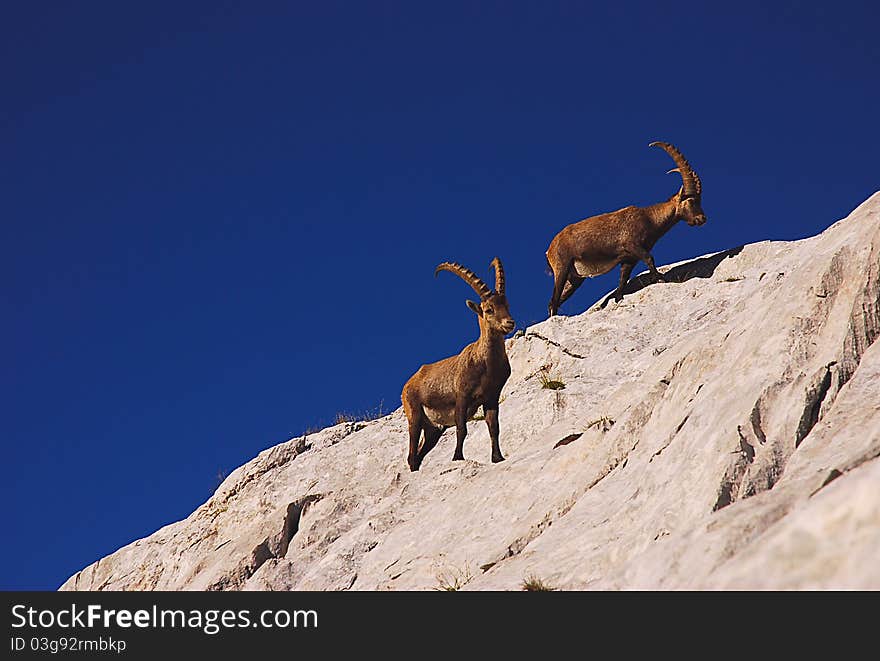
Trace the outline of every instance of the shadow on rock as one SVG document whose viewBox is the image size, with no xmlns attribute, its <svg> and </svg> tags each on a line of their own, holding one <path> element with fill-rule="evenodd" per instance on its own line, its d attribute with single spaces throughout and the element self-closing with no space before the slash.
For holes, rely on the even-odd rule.
<svg viewBox="0 0 880 661">
<path fill-rule="evenodd" d="M 709 256 L 703 257 L 677 265 L 663 274 L 667 283 L 682 283 L 693 278 L 711 278 L 717 268 L 724 259 L 734 257 L 742 251 L 744 246 L 739 246 Z M 648 271 L 630 280 L 624 288 L 623 293 L 625 297 L 650 285 L 661 282 Z M 599 308 L 603 310 L 614 296 L 614 291 L 604 299 Z"/>
</svg>

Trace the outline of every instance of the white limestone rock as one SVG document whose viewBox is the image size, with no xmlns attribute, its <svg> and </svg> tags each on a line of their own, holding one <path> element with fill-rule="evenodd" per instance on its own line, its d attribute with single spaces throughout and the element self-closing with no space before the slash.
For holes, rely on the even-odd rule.
<svg viewBox="0 0 880 661">
<path fill-rule="evenodd" d="M 464 462 L 452 462 L 455 429 L 448 430 L 417 474 L 408 472 L 406 421 L 401 409 L 373 422 L 341 424 L 270 448 L 231 474 L 208 501 L 189 516 L 119 550 L 72 576 L 60 589 L 163 590 L 245 589 L 260 590 L 519 589 L 530 576 L 558 589 L 880 588 L 880 343 L 872 344 L 880 332 L 880 196 L 880 192 L 818 236 L 794 242 L 762 242 L 662 268 L 672 282 L 656 283 L 641 275 L 621 304 L 596 305 L 578 316 L 552 318 L 507 341 L 512 368 L 500 409 L 503 464 L 490 464 L 490 441 L 483 422 L 470 422 Z M 565 389 L 545 390 L 538 375 L 544 365 Z"/>
</svg>

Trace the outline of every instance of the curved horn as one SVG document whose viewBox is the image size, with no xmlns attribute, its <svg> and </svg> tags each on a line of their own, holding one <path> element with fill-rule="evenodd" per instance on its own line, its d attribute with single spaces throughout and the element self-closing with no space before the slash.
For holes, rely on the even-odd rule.
<svg viewBox="0 0 880 661">
<path fill-rule="evenodd" d="M 700 196 L 702 191 L 701 181 L 699 177 L 679 150 L 669 143 L 658 141 L 653 141 L 649 146 L 658 146 L 668 153 L 678 166 L 669 172 L 677 171 L 681 174 L 685 196 Z"/>
<path fill-rule="evenodd" d="M 450 262 L 442 262 L 435 270 L 435 277 L 440 271 L 445 270 L 453 273 L 459 276 L 469 284 L 483 301 L 488 298 L 492 293 L 488 286 L 471 270 L 459 264 Z"/>
<path fill-rule="evenodd" d="M 505 295 L 505 276 L 502 264 L 500 258 L 495 257 L 491 263 L 495 270 L 495 290 L 498 294 Z"/>
</svg>

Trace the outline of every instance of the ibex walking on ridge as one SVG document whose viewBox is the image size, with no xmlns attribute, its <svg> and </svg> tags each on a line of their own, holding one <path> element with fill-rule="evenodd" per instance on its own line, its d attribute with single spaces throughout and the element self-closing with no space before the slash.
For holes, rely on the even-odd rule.
<svg viewBox="0 0 880 661">
<path fill-rule="evenodd" d="M 473 272 L 457 263 L 443 262 L 436 268 L 435 275 L 444 270 L 454 273 L 467 282 L 480 297 L 480 304 L 467 299 L 466 304 L 477 314 L 480 331 L 479 339 L 464 348 L 458 355 L 421 367 L 405 384 L 401 397 L 409 425 L 409 440 L 408 463 L 411 471 L 417 471 L 426 455 L 437 443 L 442 433 L 453 424 L 457 429 L 457 442 L 453 460 L 463 460 L 463 445 L 467 432 L 467 422 L 482 404 L 492 444 L 492 463 L 505 460 L 500 451 L 498 413 L 500 393 L 511 372 L 506 352 L 504 336 L 514 329 L 515 321 L 511 318 L 505 293 L 505 278 L 501 261 L 497 257 L 491 262 L 495 269 L 496 284 L 494 292 Z M 423 431 L 425 440 L 418 446 Z"/>
<path fill-rule="evenodd" d="M 546 254 L 548 263 L 554 274 L 554 289 L 548 308 L 550 316 L 556 315 L 560 305 L 568 299 L 587 277 L 594 277 L 608 272 L 617 265 L 621 265 L 619 285 L 614 295 L 616 302 L 622 300 L 623 290 L 636 263 L 641 260 L 647 265 L 651 273 L 660 280 L 665 279 L 656 268 L 650 251 L 658 240 L 681 219 L 692 226 L 703 225 L 706 221 L 706 216 L 701 207 L 701 183 L 700 178 L 677 148 L 667 142 L 653 142 L 648 146 L 659 146 L 673 158 L 677 167 L 668 172 L 680 172 L 682 183 L 680 190 L 666 201 L 646 207 L 629 206 L 613 212 L 597 215 L 567 226 L 554 237 Z"/>
</svg>

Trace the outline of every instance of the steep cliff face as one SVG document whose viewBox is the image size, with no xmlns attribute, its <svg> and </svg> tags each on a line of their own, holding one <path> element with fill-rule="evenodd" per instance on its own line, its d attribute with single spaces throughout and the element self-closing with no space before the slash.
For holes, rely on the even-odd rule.
<svg viewBox="0 0 880 661">
<path fill-rule="evenodd" d="M 455 430 L 448 430 L 417 474 L 406 467 L 407 424 L 401 410 L 371 422 L 342 424 L 272 447 L 232 473 L 209 500 L 189 516 L 123 548 L 72 576 L 61 589 L 433 589 L 519 589 L 529 577 L 559 589 L 665 588 L 880 588 L 880 343 L 873 343 L 880 333 L 880 197 L 880 192 L 818 236 L 795 242 L 762 242 L 661 269 L 672 282 L 655 284 L 646 275 L 635 281 L 623 303 L 598 304 L 579 316 L 551 318 L 507 342 L 513 371 L 501 404 L 501 446 L 508 461 L 491 465 L 489 439 L 483 421 L 470 422 L 464 462 L 451 462 Z M 563 390 L 542 387 L 547 378 L 563 383 Z"/>
</svg>

